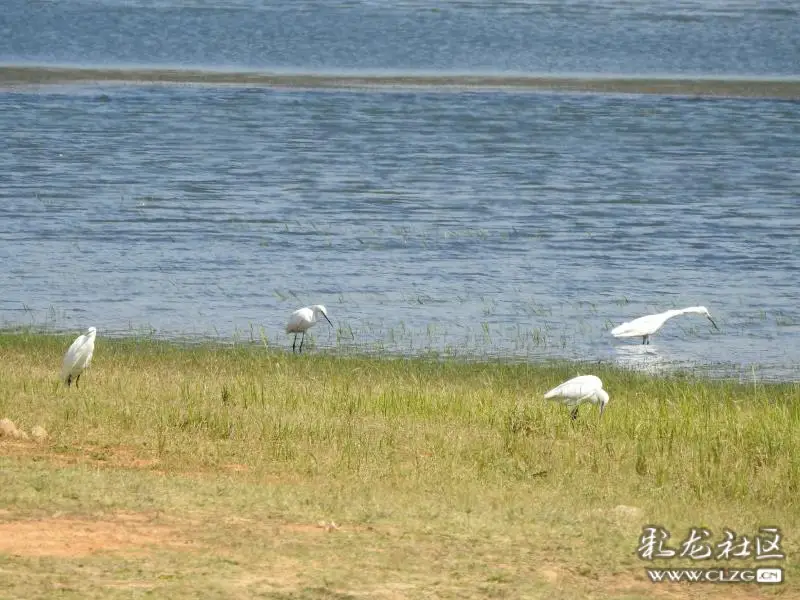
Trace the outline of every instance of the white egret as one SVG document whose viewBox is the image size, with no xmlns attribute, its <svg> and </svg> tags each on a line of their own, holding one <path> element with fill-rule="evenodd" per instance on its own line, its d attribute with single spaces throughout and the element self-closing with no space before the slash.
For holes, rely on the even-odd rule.
<svg viewBox="0 0 800 600">
<path fill-rule="evenodd" d="M 302 334 L 299 352 L 302 352 L 302 347 L 306 330 L 315 324 L 321 315 L 327 320 L 329 324 L 333 327 L 331 322 L 327 315 L 326 308 L 322 305 L 312 305 L 312 306 L 301 308 L 293 312 L 290 317 L 286 327 L 286 333 L 294 333 L 294 337 L 292 349 L 294 354 L 298 332 Z"/>
<path fill-rule="evenodd" d="M 642 344 L 649 344 L 649 336 L 655 333 L 663 326 L 665 322 L 673 317 L 685 314 L 699 314 L 707 317 L 711 322 L 715 329 L 719 330 L 705 306 L 695 306 L 682 309 L 674 309 L 656 314 L 644 316 L 622 324 L 611 330 L 611 334 L 618 338 L 637 337 L 641 336 L 643 339 Z"/>
<path fill-rule="evenodd" d="M 599 405 L 601 416 L 609 399 L 609 395 L 603 388 L 602 381 L 595 375 L 585 375 L 575 377 L 550 390 L 544 395 L 544 399 L 554 399 L 571 408 L 571 416 L 573 420 L 577 419 L 578 409 L 581 404 L 588 402 Z"/>
<path fill-rule="evenodd" d="M 89 327 L 86 333 L 76 338 L 67 351 L 64 357 L 61 373 L 61 378 L 69 387 L 74 379 L 77 389 L 80 376 L 84 369 L 89 366 L 93 355 L 96 332 L 96 327 Z"/>
</svg>

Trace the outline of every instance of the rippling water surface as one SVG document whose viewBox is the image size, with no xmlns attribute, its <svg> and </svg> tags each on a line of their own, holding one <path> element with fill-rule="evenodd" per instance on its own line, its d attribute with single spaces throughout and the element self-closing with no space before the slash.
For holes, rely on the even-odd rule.
<svg viewBox="0 0 800 600">
<path fill-rule="evenodd" d="M 800 354 L 800 247 L 800 104 L 765 100 L 698 100 L 652 96 L 569 95 L 491 92 L 359 92 L 160 86 L 107 86 L 7 92 L 0 95 L 0 249 L 0 315 L 8 325 L 31 322 L 78 329 L 94 324 L 104 333 L 153 328 L 160 335 L 266 336 L 267 344 L 291 343 L 281 329 L 290 310 L 307 303 L 325 303 L 337 328 L 316 327 L 316 344 L 406 352 L 434 350 L 463 354 L 614 360 L 655 369 L 673 365 L 701 365 L 746 377 L 794 378 Z M 722 329 L 714 333 L 705 318 L 688 316 L 671 321 L 648 347 L 612 339 L 611 326 L 648 312 L 697 304 L 706 305 Z"/>
<path fill-rule="evenodd" d="M 800 379 L 800 102 L 779 100 L 438 88 L 345 90 L 246 84 L 236 86 L 79 83 L 0 89 L 0 323 L 9 327 L 29 323 L 78 331 L 95 324 L 103 335 L 148 331 L 160 336 L 211 336 L 290 346 L 282 327 L 293 308 L 324 302 L 337 328 L 313 328 L 316 347 L 412 353 L 435 351 L 458 355 L 603 360 L 656 372 L 678 366 L 741 378 Z M 524 2 L 385 2 L 207 2 L 177 1 L 32 2 L 9 0 L 0 15 L 0 63 L 13 64 L 129 65 L 250 68 L 289 72 L 569 73 L 797 78 L 800 55 L 796 2 Z M 716 333 L 703 317 L 687 316 L 670 321 L 648 346 L 612 338 L 611 327 L 643 314 L 692 305 L 706 305 L 722 330 Z"/>
<path fill-rule="evenodd" d="M 799 3 L 795 0 L 516 0 L 484 1 L 464 0 L 406 1 L 384 0 L 299 0 L 295 1 L 257 0 L 210 1 L 202 0 L 4 0 L 0 21 L 0 60 L 92 64 L 154 64 L 223 66 L 317 70 L 425 70 L 612 73 L 656 73 L 800 75 Z"/>
</svg>

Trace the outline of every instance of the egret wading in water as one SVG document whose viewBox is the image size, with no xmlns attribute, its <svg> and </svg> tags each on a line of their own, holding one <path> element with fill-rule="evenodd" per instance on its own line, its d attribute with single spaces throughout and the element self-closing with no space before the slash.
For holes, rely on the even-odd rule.
<svg viewBox="0 0 800 600">
<path fill-rule="evenodd" d="M 602 416 L 605 407 L 609 400 L 609 395 L 603 388 L 602 381 L 596 375 L 585 375 L 575 377 L 550 390 L 544 395 L 544 399 L 553 399 L 571 408 L 571 419 L 576 421 L 579 406 L 587 402 L 598 405 Z"/>
<path fill-rule="evenodd" d="M 687 314 L 699 314 L 708 318 L 711 322 L 715 329 L 719 330 L 705 306 L 696 306 L 682 309 L 674 309 L 659 313 L 638 318 L 620 325 L 611 330 L 611 334 L 618 338 L 637 337 L 642 336 L 642 344 L 649 344 L 649 336 L 656 332 L 670 319 L 676 316 Z"/>
<path fill-rule="evenodd" d="M 96 327 L 89 327 L 86 333 L 76 338 L 67 351 L 64 357 L 61 373 L 61 378 L 69 387 L 74 379 L 77 388 L 79 379 L 84 369 L 89 366 L 93 355 L 96 332 Z"/>
<path fill-rule="evenodd" d="M 333 326 L 327 315 L 326 308 L 322 305 L 314 305 L 307 307 L 301 308 L 293 312 L 289 319 L 286 328 L 286 333 L 293 333 L 294 337 L 292 349 L 294 354 L 298 334 L 302 334 L 300 346 L 298 351 L 302 353 L 302 347 L 306 330 L 313 326 L 318 320 L 321 314 L 326 319 L 332 328 Z"/>
</svg>

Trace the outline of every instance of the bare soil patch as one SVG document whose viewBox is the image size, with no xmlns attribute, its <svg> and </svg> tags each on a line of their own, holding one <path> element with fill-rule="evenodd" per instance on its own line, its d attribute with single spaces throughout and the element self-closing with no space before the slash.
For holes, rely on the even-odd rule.
<svg viewBox="0 0 800 600">
<path fill-rule="evenodd" d="M 77 557 L 102 552 L 136 553 L 153 546 L 168 546 L 172 548 L 191 546 L 191 541 L 182 538 L 173 528 L 155 523 L 145 515 L 122 513 L 103 520 L 68 518 L 54 518 L 0 522 L 0 552 L 20 556 L 40 556 Z"/>
</svg>

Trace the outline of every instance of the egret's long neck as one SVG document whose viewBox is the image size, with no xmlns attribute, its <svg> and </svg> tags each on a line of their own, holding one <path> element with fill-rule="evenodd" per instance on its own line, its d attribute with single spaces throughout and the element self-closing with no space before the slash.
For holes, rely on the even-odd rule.
<svg viewBox="0 0 800 600">
<path fill-rule="evenodd" d="M 677 312 L 680 314 L 703 314 L 704 312 L 703 308 L 702 307 L 692 306 L 694 307 L 689 307 L 682 309 Z"/>
</svg>

